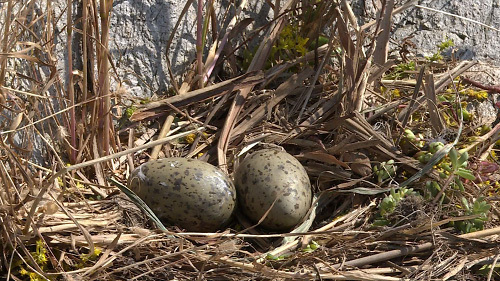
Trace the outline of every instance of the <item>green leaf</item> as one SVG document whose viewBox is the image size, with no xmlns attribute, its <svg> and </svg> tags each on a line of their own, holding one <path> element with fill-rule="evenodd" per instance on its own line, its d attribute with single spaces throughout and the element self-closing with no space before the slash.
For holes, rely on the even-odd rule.
<svg viewBox="0 0 500 281">
<path fill-rule="evenodd" d="M 458 160 L 458 153 L 456 149 L 454 148 L 450 150 L 449 154 L 450 160 L 452 164 L 453 170 L 457 170 L 459 167 L 460 166 Z"/>
<path fill-rule="evenodd" d="M 461 198 L 462 204 L 462 205 L 467 212 L 470 212 L 470 209 L 469 204 L 466 198 L 464 197 Z"/>
<path fill-rule="evenodd" d="M 473 175 L 472 171 L 462 168 L 457 168 L 459 169 L 455 171 L 455 174 L 463 178 L 470 180 L 474 180 L 477 178 Z"/>
<path fill-rule="evenodd" d="M 160 220 L 155 214 L 140 197 L 139 197 L 131 190 L 126 186 L 122 184 L 118 181 L 112 177 L 107 179 L 112 183 L 128 196 L 135 204 L 137 206 L 144 211 L 149 218 L 156 224 L 159 229 L 163 231 L 167 231 L 166 227 L 163 224 Z M 169 239 L 174 237 L 169 235 Z"/>
<path fill-rule="evenodd" d="M 437 164 L 443 157 L 445 157 L 456 142 L 454 142 L 454 143 L 446 145 L 436 152 L 427 164 L 420 170 L 407 180 L 400 184 L 400 188 L 407 186 L 414 181 L 418 179 L 433 169 L 433 166 Z M 460 128 L 459 132 L 461 132 L 461 126 Z"/>
<path fill-rule="evenodd" d="M 465 192 L 465 189 L 462 182 L 459 177 L 455 177 L 455 183 L 458 187 L 461 192 Z"/>
<path fill-rule="evenodd" d="M 467 161 L 469 156 L 467 151 L 466 151 L 461 154 L 459 159 L 458 160 L 458 166 L 460 167 L 464 167 L 464 169 L 467 165 Z"/>
<path fill-rule="evenodd" d="M 473 213 L 476 214 L 485 214 L 490 210 L 491 206 L 484 201 L 481 197 L 476 200 L 475 201 L 473 205 Z"/>
</svg>

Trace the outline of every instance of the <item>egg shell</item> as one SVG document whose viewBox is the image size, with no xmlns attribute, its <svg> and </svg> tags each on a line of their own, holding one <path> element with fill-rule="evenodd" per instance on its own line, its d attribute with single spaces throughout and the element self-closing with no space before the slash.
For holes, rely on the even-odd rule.
<svg viewBox="0 0 500 281">
<path fill-rule="evenodd" d="M 149 206 L 158 217 L 162 220 L 190 231 L 205 232 L 218 230 L 230 221 L 236 204 L 236 194 L 235 187 L 226 174 L 211 164 L 194 159 L 180 158 L 165 158 L 147 162 L 136 168 L 129 177 L 128 186 L 133 191 Z"/>
<path fill-rule="evenodd" d="M 260 225 L 271 230 L 288 230 L 293 227 L 303 219 L 311 206 L 312 200 L 312 192 L 310 182 L 306 171 L 299 161 L 291 155 L 283 151 L 275 149 L 263 149 L 255 152 L 245 158 L 238 167 L 235 173 L 235 185 L 237 192 L 238 199 L 242 212 L 254 222 L 258 222 L 276 200 L 270 212 Z"/>
</svg>

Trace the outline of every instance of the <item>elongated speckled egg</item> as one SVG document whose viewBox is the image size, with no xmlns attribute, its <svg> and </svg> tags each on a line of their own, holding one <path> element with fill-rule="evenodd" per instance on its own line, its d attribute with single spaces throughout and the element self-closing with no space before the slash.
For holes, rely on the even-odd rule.
<svg viewBox="0 0 500 281">
<path fill-rule="evenodd" d="M 135 192 L 154 212 L 162 220 L 190 231 L 214 231 L 221 228 L 229 222 L 236 204 L 236 192 L 233 184 L 223 172 L 211 164 L 197 160 L 182 158 L 166 158 L 147 162 L 136 168 L 131 174 L 128 182 L 129 188 Z"/>
<path fill-rule="evenodd" d="M 302 220 L 310 208 L 312 199 L 312 192 L 310 182 L 306 171 L 299 161 L 291 155 L 283 151 L 275 149 L 264 149 L 253 153 L 245 158 L 235 172 L 235 186 L 237 191 L 239 203 L 243 213 L 251 219 L 255 223 L 259 221 L 275 201 L 274 205 L 267 216 L 260 225 L 271 230 L 288 230 L 293 227 Z"/>
</svg>

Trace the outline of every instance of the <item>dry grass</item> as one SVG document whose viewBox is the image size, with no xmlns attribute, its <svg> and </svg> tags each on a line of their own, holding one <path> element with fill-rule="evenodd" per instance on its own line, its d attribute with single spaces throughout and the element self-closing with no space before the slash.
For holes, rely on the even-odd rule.
<svg viewBox="0 0 500 281">
<path fill-rule="evenodd" d="M 118 118 L 127 110 L 123 105 L 119 81 L 112 81 L 113 59 L 108 50 L 112 1 L 82 0 L 74 12 L 70 4 L 61 12 L 49 1 L 7 1 L 0 4 L 1 39 L 0 62 L 0 158 L 0 276 L 8 280 L 142 280 L 191 279 L 204 280 L 280 279 L 323 280 L 478 280 L 499 278 L 499 272 L 494 270 L 499 257 L 498 165 L 495 154 L 500 125 L 476 133 L 492 123 L 477 116 L 462 122 L 454 103 L 438 98 L 461 96 L 463 102 L 474 104 L 473 100 L 461 92 L 478 93 L 478 87 L 494 92 L 498 89 L 469 79 L 461 83 L 456 79 L 477 63 L 442 60 L 432 62 L 414 59 L 416 69 L 399 73 L 402 77 L 394 78 L 396 64 L 411 57 L 410 53 L 388 59 L 388 32 L 391 13 L 400 12 L 414 3 L 393 9 L 394 1 L 385 1 L 377 19 L 360 27 L 347 1 L 265 1 L 274 11 L 274 19 L 262 28 L 265 33 L 253 55 L 241 55 L 256 33 L 241 34 L 249 23 L 234 16 L 224 30 L 216 30 L 214 19 L 216 6 L 211 0 L 204 15 L 199 14 L 198 45 L 204 44 L 208 51 L 204 57 L 202 48 L 197 48 L 197 63 L 187 70 L 184 80 L 173 83 L 176 94 L 144 104 L 134 100 L 137 108 L 128 118 Z M 303 163 L 313 183 L 316 199 L 306 221 L 290 233 L 270 233 L 252 225 L 241 215 L 224 231 L 217 233 L 189 233 L 170 225 L 166 231 L 155 230 L 148 217 L 107 179 L 112 177 L 123 183 L 134 166 L 150 159 L 173 156 L 196 157 L 209 161 L 231 174 L 240 159 L 239 153 L 251 147 L 283 146 Z M 470 152 L 467 169 L 473 170 L 476 180 L 462 180 L 463 190 L 454 187 L 451 178 L 442 179 L 435 165 L 454 147 Z M 379 205 L 391 189 L 403 190 L 409 186 L 427 197 L 409 196 L 396 207 L 386 226 L 376 226 L 375 222 L 381 219 Z M 403 131 L 408 128 L 424 134 L 421 140 L 427 145 L 434 139 L 447 139 L 448 143 L 425 166 L 413 156 L 426 149 L 407 142 Z M 467 212 L 463 200 L 471 203 L 482 198 L 491 206 L 483 230 L 460 232 L 455 226 L 482 218 L 481 213 Z M 378 182 L 372 167 L 392 159 L 397 163 L 397 173 Z M 67 50 L 55 45 L 56 24 L 66 17 Z M 58 70 L 57 52 L 69 52 L 68 77 Z M 283 47 L 284 33 L 292 27 L 292 41 L 309 40 L 301 47 Z M 438 194 L 428 191 L 427 180 L 442 185 Z M 72 40 L 77 40 L 82 48 L 75 50 Z M 80 70 L 72 63 L 82 58 Z M 319 46 L 320 36 L 328 41 Z M 220 40 L 208 41 L 209 35 Z M 240 13 L 246 1 L 235 12 Z"/>
</svg>

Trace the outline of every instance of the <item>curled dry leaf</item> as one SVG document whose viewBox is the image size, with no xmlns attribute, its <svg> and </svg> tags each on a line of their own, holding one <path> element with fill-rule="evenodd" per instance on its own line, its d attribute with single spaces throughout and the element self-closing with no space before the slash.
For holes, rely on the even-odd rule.
<svg viewBox="0 0 500 281">
<path fill-rule="evenodd" d="M 314 160 L 316 161 L 334 165 L 338 165 L 348 169 L 348 165 L 347 165 L 341 161 L 340 161 L 334 156 L 328 153 L 323 152 L 318 150 L 319 151 L 306 152 L 302 154 L 297 156 L 297 158 L 301 158 Z"/>
<path fill-rule="evenodd" d="M 59 209 L 59 208 L 55 202 L 50 202 L 52 201 L 48 202 L 44 205 L 45 210 L 45 214 L 50 215 L 55 214 Z"/>
<path fill-rule="evenodd" d="M 372 173 L 372 168 L 370 162 L 370 160 L 367 155 L 361 152 L 347 152 L 343 154 L 343 160 L 349 165 L 353 172 L 361 176 L 367 176 Z"/>
</svg>

